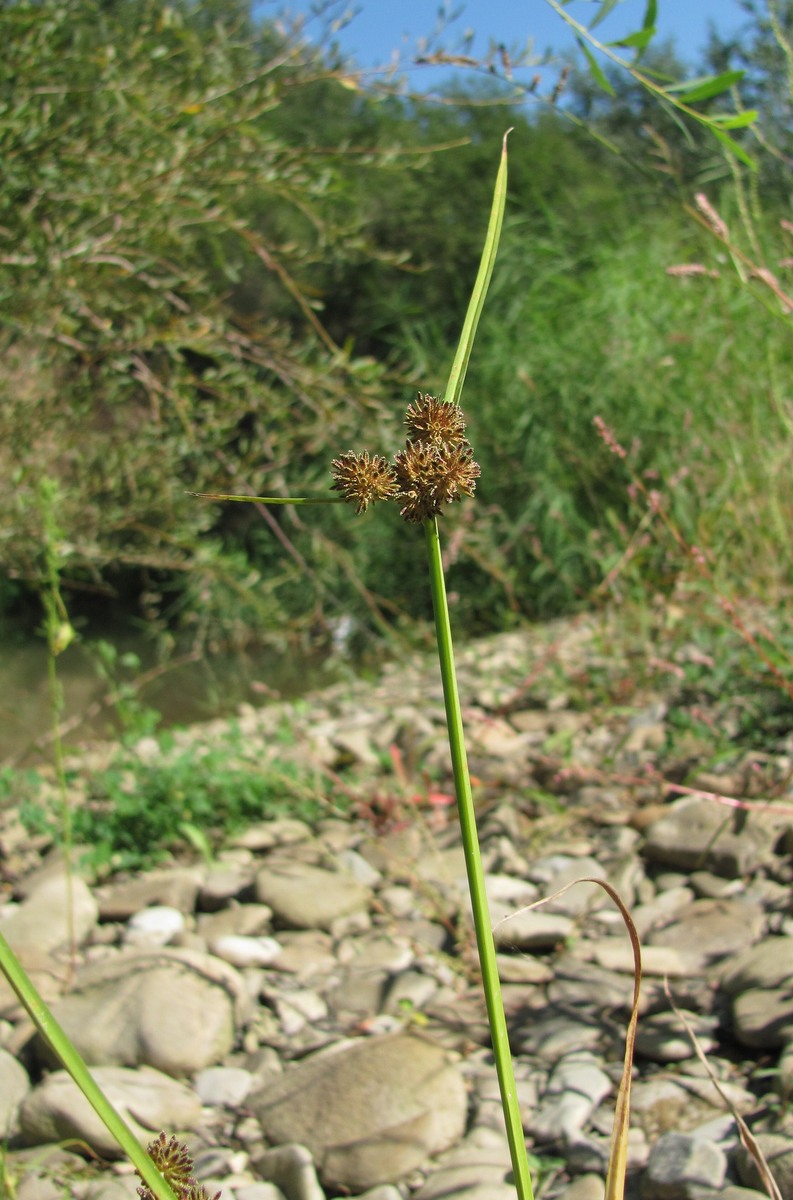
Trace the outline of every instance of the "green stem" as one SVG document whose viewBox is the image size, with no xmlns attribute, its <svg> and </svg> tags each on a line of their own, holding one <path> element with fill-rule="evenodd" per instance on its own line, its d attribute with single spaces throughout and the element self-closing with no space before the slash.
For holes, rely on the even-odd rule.
<svg viewBox="0 0 793 1200">
<path fill-rule="evenodd" d="M 450 621 L 437 522 L 435 517 L 425 522 L 431 589 L 453 771 L 475 930 L 489 1024 L 515 1182 L 519 1200 L 533 1200 L 533 1195 L 510 1049 L 476 824 L 454 659 Z"/>
<path fill-rule="evenodd" d="M 160 1200 L 177 1200 L 174 1193 L 132 1131 L 106 1098 L 90 1073 L 84 1061 L 54 1018 L 3 935 L 0 932 L 0 967 L 40 1034 L 53 1050 L 73 1080 L 115 1139 L 153 1194 Z"/>
</svg>

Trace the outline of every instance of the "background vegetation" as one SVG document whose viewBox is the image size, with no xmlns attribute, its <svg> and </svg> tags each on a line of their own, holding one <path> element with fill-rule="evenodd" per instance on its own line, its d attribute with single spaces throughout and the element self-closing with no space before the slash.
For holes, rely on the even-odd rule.
<svg viewBox="0 0 793 1200">
<path fill-rule="evenodd" d="M 704 130 L 652 101 L 631 76 L 608 68 L 611 95 L 591 72 L 573 68 L 562 95 L 503 111 L 506 83 L 455 81 L 445 103 L 365 90 L 332 48 L 253 20 L 247 4 L 150 0 L 44 0 L 0 4 L 0 158 L 4 169 L 0 201 L 0 605 L 9 621 L 29 622 L 48 558 L 42 479 L 56 500 L 60 580 L 70 612 L 86 621 L 111 602 L 161 635 L 187 632 L 195 643 L 302 634 L 323 637 L 343 617 L 380 631 L 428 614 L 421 548 L 390 510 L 352 521 L 350 509 L 218 506 L 191 498 L 190 490 L 324 495 L 330 459 L 349 448 L 391 451 L 404 439 L 398 416 L 413 391 L 441 388 L 475 269 L 501 134 L 512 123 L 510 191 L 504 241 L 467 388 L 471 438 L 483 467 L 479 499 L 443 520 L 459 628 L 472 632 L 571 610 L 605 596 L 668 593 L 705 564 L 734 590 L 775 597 L 790 584 L 791 356 L 789 295 L 793 244 L 790 198 L 793 3 L 747 3 L 747 28 L 734 45 L 712 37 L 705 63 L 684 67 L 671 46 L 649 49 L 642 68 L 665 80 L 737 67 L 747 72 L 731 98 L 759 109 L 756 125 L 733 135 L 758 163 L 755 172 L 735 160 Z M 592 418 L 601 416 L 629 453 L 618 460 L 596 436 Z M 727 225 L 725 239 L 693 204 L 702 191 Z M 668 268 L 693 265 L 700 274 L 668 274 Z M 718 112 L 722 96 L 698 106 Z"/>
</svg>

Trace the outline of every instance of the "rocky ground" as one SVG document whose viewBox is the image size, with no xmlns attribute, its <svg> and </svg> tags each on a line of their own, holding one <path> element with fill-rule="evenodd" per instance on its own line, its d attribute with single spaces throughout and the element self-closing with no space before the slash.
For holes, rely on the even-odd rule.
<svg viewBox="0 0 793 1200">
<path fill-rule="evenodd" d="M 208 863 L 181 860 L 134 876 L 72 881 L 77 962 L 69 961 L 63 859 L 26 835 L 12 807 L 2 817 L 0 852 L 5 888 L 0 927 L 112 1099 L 145 1141 L 160 1129 L 184 1132 L 200 1178 L 229 1200 L 308 1200 L 364 1194 L 371 1200 L 503 1200 L 514 1196 L 477 971 L 461 850 L 450 792 L 438 667 L 418 659 L 391 665 L 377 683 L 339 685 L 306 701 L 243 710 L 238 721 L 248 753 L 314 763 L 360 797 L 354 818 L 329 812 L 312 826 L 289 817 L 253 825 Z M 629 905 L 642 940 L 645 972 L 635 1070 L 629 1158 L 629 1195 L 646 1200 L 749 1200 L 760 1185 L 755 1165 L 740 1145 L 735 1117 L 720 1097 L 663 989 L 666 978 L 729 1102 L 761 1137 L 784 1198 L 793 1198 L 793 1133 L 786 1106 L 793 1079 L 793 920 L 791 916 L 793 809 L 787 748 L 697 762 L 702 746 L 669 733 L 685 646 L 656 689 L 634 686 L 642 672 L 597 620 L 582 619 L 477 643 L 460 656 L 459 670 L 483 849 L 526 1136 L 542 1194 L 572 1200 L 598 1200 L 603 1194 L 610 1131 L 632 989 L 632 955 L 620 916 L 596 884 L 579 885 L 539 910 L 525 907 L 581 876 L 608 879 Z M 9 988 L 0 991 L 0 1127 L 9 1134 L 2 1186 L 18 1200 L 124 1200 L 137 1182 L 84 1102 L 35 1037 Z M 177 746 L 221 745 L 228 727 L 217 721 L 178 734 Z M 108 752 L 99 747 L 79 760 L 90 772 Z M 717 726 L 734 718 L 716 705 L 703 715 Z M 162 752 L 148 739 L 137 748 L 147 761 Z M 613 681 L 593 696 L 592 679 Z"/>
</svg>

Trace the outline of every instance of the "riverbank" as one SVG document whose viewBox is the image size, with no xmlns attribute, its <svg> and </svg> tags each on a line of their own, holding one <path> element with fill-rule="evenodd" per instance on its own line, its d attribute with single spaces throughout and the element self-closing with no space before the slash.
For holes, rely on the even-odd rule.
<svg viewBox="0 0 793 1200">
<path fill-rule="evenodd" d="M 60 856 L 25 830 L 13 805 L 3 815 L 0 848 L 7 900 L 0 921 L 88 1059 L 108 1071 L 120 1102 L 143 1129 L 183 1128 L 206 1185 L 236 1200 L 313 1200 L 347 1193 L 385 1200 L 436 1200 L 441 1196 L 508 1200 L 508 1163 L 477 975 L 449 775 L 439 677 L 431 659 L 390 663 L 377 681 L 338 684 L 309 698 L 240 710 L 234 721 L 213 721 L 134 747 L 141 769 L 179 760 L 297 771 L 312 781 L 315 815 L 251 821 L 205 857 L 181 849 L 155 868 L 75 882 L 80 948 L 74 986 L 66 990 Z M 644 946 L 645 970 L 629 1157 L 629 1194 L 647 1200 L 720 1195 L 737 1200 L 736 1186 L 758 1185 L 735 1128 L 663 992 L 664 975 L 730 1099 L 789 1173 L 793 1146 L 784 1097 L 793 1083 L 793 928 L 790 901 L 793 818 L 788 731 L 753 747 L 740 730 L 747 694 L 709 695 L 703 681 L 713 668 L 701 643 L 631 636 L 604 618 L 587 616 L 473 644 L 460 651 L 459 674 L 485 861 L 527 1136 L 548 1196 L 582 1200 L 602 1195 L 610 1125 L 632 984 L 630 948 L 619 918 L 595 885 L 580 885 L 537 912 L 524 907 L 580 876 L 608 879 L 630 906 Z M 17 1178 L 31 1175 L 29 1143 L 37 1147 L 76 1135 L 111 1153 L 46 1065 L 11 997 L 4 997 L 0 1088 L 13 1134 L 8 1167 Z M 87 1200 L 131 1196 L 135 1184 L 123 1174 L 91 1183 L 81 1158 L 55 1150 L 36 1186 L 54 1175 Z M 90 783 L 111 765 L 119 747 L 96 744 L 68 761 L 74 805 L 94 803 Z"/>
</svg>

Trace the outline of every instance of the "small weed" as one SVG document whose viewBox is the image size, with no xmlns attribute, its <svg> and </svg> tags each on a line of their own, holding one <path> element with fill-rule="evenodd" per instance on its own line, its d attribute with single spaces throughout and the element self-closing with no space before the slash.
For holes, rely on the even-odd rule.
<svg viewBox="0 0 793 1200">
<path fill-rule="evenodd" d="M 287 814 L 313 820 L 327 810 L 327 803 L 311 776 L 290 765 L 256 765 L 241 759 L 239 743 L 235 739 L 213 748 L 191 747 L 144 764 L 129 753 L 120 755 L 107 769 L 96 773 L 89 781 L 87 798 L 73 813 L 74 839 L 89 848 L 85 855 L 89 865 L 98 870 L 136 869 L 152 864 L 189 845 L 206 859 L 223 839 L 249 822 Z M 59 841 L 59 828 L 30 782 L 19 815 L 30 833 L 47 833 Z"/>
</svg>

